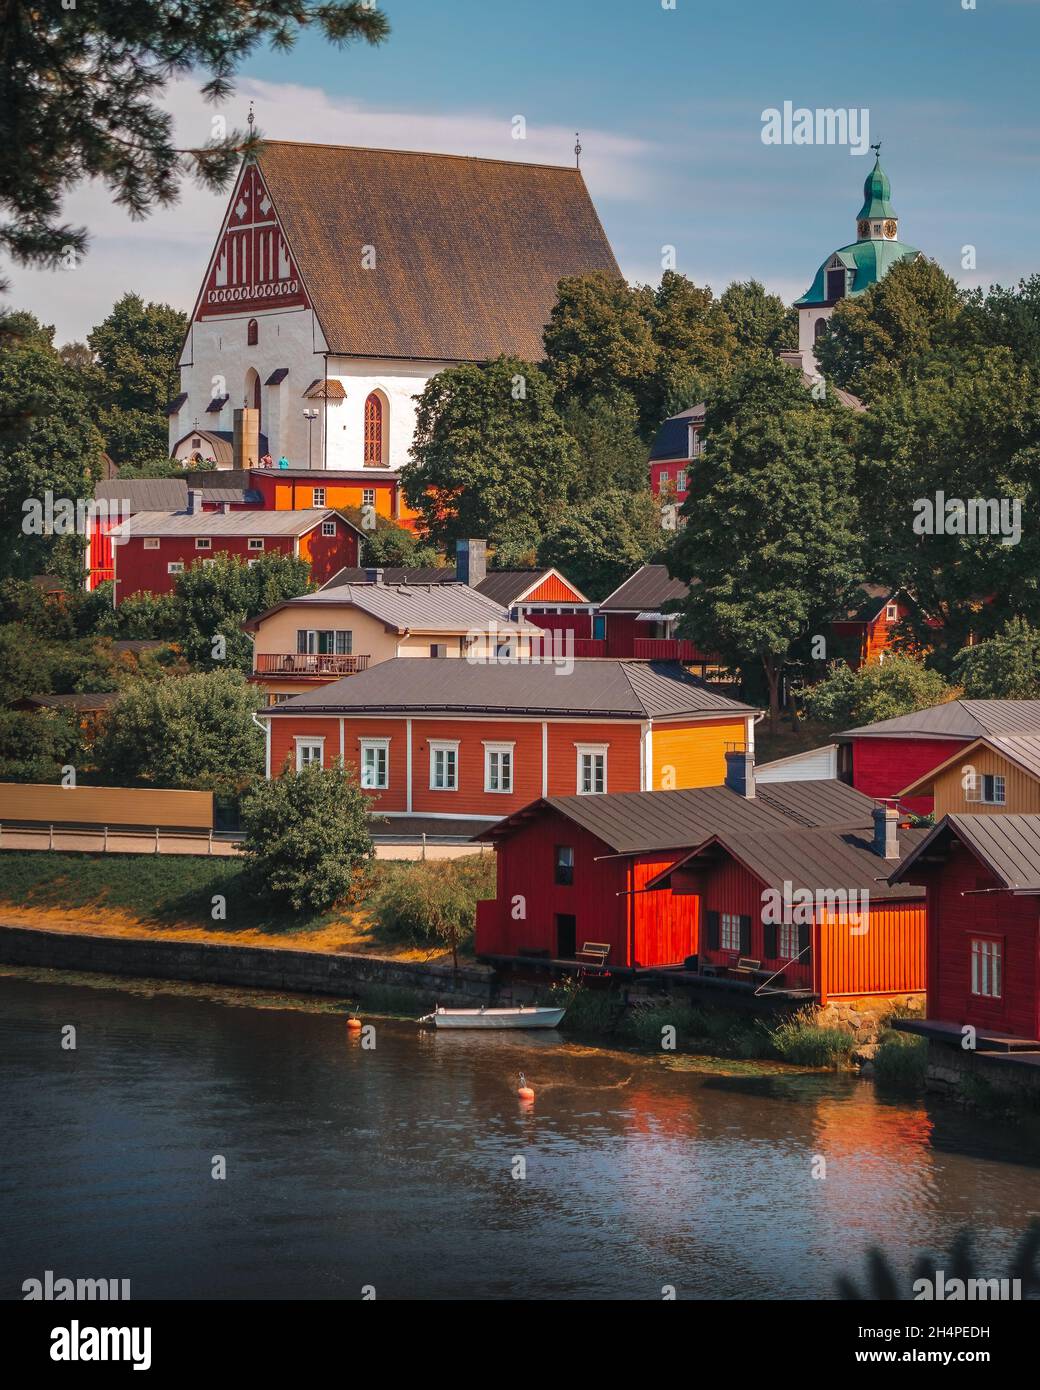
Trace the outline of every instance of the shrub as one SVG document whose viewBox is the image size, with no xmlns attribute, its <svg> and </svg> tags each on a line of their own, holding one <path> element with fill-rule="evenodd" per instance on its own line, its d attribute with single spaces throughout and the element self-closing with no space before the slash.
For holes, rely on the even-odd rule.
<svg viewBox="0 0 1040 1390">
<path fill-rule="evenodd" d="M 296 911 L 317 913 L 358 895 L 365 865 L 373 853 L 369 822 L 369 802 L 360 788 L 353 769 L 337 766 L 327 770 L 313 763 L 298 772 L 287 772 L 277 779 L 258 783 L 245 798 L 242 805 L 246 889 L 254 898 L 272 901 L 276 906 Z"/>
<path fill-rule="evenodd" d="M 815 1013 L 811 1010 L 802 1010 L 783 1021 L 769 1032 L 775 1051 L 783 1060 L 797 1065 L 817 1067 L 839 1066 L 847 1062 L 856 1044 L 852 1034 L 840 1028 L 820 1026 L 815 1020 Z"/>
<path fill-rule="evenodd" d="M 891 1029 L 882 1034 L 873 1062 L 875 1077 L 879 1083 L 901 1089 L 916 1090 L 923 1087 L 927 1066 L 928 1045 L 925 1039 Z"/>
<path fill-rule="evenodd" d="M 954 670 L 967 698 L 1032 700 L 1040 697 L 1040 629 L 1032 627 L 1024 618 L 1014 617 L 994 636 L 960 652 L 954 662 Z"/>
<path fill-rule="evenodd" d="M 809 716 L 833 729 L 851 728 L 909 713 L 941 703 L 954 697 L 955 691 L 947 685 L 940 673 L 924 666 L 922 662 L 910 656 L 899 653 L 888 655 L 883 663 L 868 664 L 855 671 L 842 662 L 832 663 L 826 676 L 815 685 L 801 687 L 796 690 Z"/>
<path fill-rule="evenodd" d="M 371 897 L 371 910 L 383 934 L 393 940 L 410 942 L 418 946 L 441 946 L 451 949 L 454 965 L 458 967 L 458 950 L 473 939 L 477 900 L 494 897 L 496 887 L 494 858 L 475 855 L 451 860 L 431 860 L 393 866 L 381 871 Z"/>
</svg>

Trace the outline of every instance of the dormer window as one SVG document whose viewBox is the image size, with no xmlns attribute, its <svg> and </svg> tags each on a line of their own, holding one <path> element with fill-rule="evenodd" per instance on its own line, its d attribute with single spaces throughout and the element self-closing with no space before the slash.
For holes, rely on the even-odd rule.
<svg viewBox="0 0 1040 1390">
<path fill-rule="evenodd" d="M 846 272 L 844 267 L 828 269 L 826 273 L 826 297 L 828 301 L 834 301 L 844 297 L 846 290 Z"/>
</svg>

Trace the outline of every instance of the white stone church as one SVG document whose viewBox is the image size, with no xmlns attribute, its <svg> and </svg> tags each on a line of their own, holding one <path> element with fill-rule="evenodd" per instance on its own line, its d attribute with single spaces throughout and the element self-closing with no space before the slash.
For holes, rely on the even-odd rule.
<svg viewBox="0 0 1040 1390">
<path fill-rule="evenodd" d="M 597 270 L 621 274 L 578 169 L 475 158 L 269 141 L 240 171 L 192 317 L 179 364 L 181 389 L 169 408 L 171 454 L 231 468 L 233 413 L 244 406 L 259 411 L 259 449 L 295 469 L 368 470 L 371 479 L 396 472 L 407 460 L 415 425 L 415 397 L 433 375 L 453 363 L 486 361 L 505 353 L 538 362 L 544 355 L 542 336 L 561 278 Z"/>
</svg>

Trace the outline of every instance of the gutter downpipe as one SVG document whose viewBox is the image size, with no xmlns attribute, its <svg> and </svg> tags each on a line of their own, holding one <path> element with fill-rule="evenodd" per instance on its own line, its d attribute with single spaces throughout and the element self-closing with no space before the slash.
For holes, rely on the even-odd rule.
<svg viewBox="0 0 1040 1390">
<path fill-rule="evenodd" d="M 271 727 L 269 719 L 265 722 L 260 719 L 254 710 L 251 714 L 252 721 L 265 733 L 265 778 L 270 781 L 271 775 Z"/>
</svg>

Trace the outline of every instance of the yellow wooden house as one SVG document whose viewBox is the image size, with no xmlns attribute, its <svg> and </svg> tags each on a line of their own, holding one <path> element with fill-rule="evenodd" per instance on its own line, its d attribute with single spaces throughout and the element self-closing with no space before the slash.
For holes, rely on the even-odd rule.
<svg viewBox="0 0 1040 1390">
<path fill-rule="evenodd" d="M 947 814 L 1033 814 L 1040 813 L 1040 735 L 984 736 L 964 746 L 948 759 L 903 789 L 899 797 L 934 796 L 934 816 L 937 823 Z"/>
</svg>

